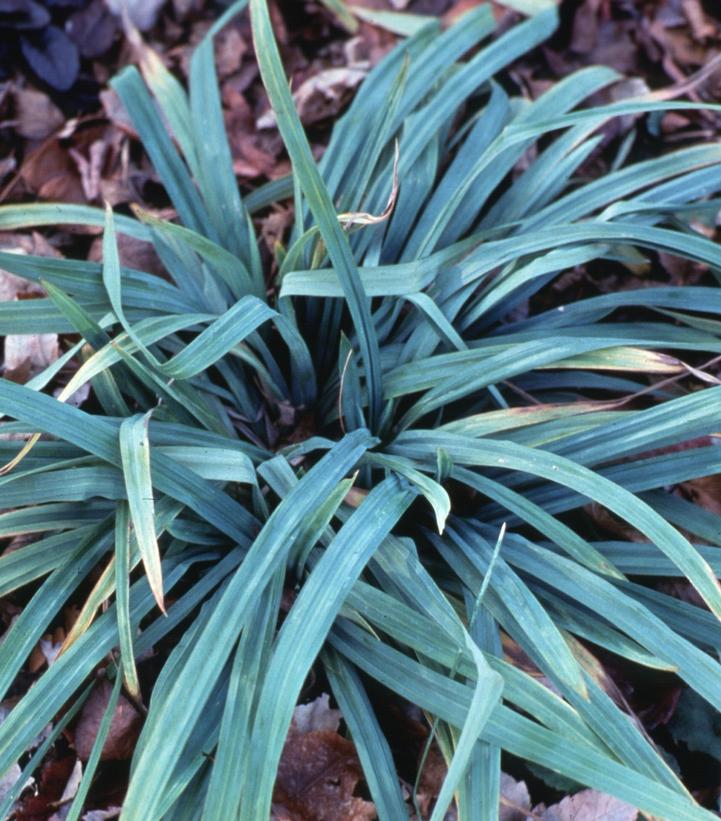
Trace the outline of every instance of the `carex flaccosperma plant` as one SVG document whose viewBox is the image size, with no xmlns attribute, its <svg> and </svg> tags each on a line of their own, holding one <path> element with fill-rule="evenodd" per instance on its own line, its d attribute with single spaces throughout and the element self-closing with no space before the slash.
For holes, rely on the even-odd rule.
<svg viewBox="0 0 721 821">
<path fill-rule="evenodd" d="M 621 79 L 610 67 L 586 67 L 531 101 L 512 96 L 493 76 L 554 32 L 557 12 L 546 10 L 496 37 L 490 5 L 479 6 L 446 31 L 432 21 L 419 25 L 370 73 L 316 163 L 296 113 L 263 0 L 250 0 L 250 16 L 262 78 L 292 164 L 292 174 L 241 197 L 234 177 L 213 61 L 213 37 L 245 4 L 235 3 L 193 53 L 187 92 L 150 52 L 112 81 L 178 216 L 169 222 L 137 208 L 132 216 L 76 205 L 32 204 L 0 207 L 0 229 L 73 223 L 104 226 L 103 263 L 0 253 L 1 268 L 43 285 L 48 297 L 0 305 L 0 332 L 65 334 L 70 347 L 56 363 L 24 385 L 0 381 L 4 431 L 0 537 L 28 536 L 27 544 L 0 557 L 0 590 L 33 592 L 0 646 L 0 689 L 6 694 L 36 643 L 69 600 L 85 602 L 58 658 L 17 703 L 0 727 L 0 770 L 22 762 L 30 770 L 87 698 L 99 669 L 115 684 L 71 817 L 78 818 L 120 690 L 149 706 L 131 768 L 122 819 L 267 819 L 279 760 L 296 703 L 311 668 L 322 670 L 353 739 L 380 819 L 400 819 L 408 813 L 389 745 L 366 689 L 371 680 L 426 711 L 449 769 L 431 817 L 441 820 L 453 800 L 463 820 L 497 817 L 502 755 L 509 754 L 616 796 L 652 815 L 680 820 L 706 817 L 647 734 L 605 690 L 599 651 L 677 678 L 714 706 L 721 705 L 719 647 L 721 518 L 669 490 L 676 483 L 719 472 L 721 453 L 710 438 L 721 426 L 721 389 L 698 365 L 721 350 L 720 251 L 705 233 L 720 206 L 721 144 L 709 142 L 614 168 L 595 180 L 584 171 L 611 118 L 692 106 L 643 96 L 595 107 L 587 101 Z M 561 289 L 549 308 L 549 284 L 563 272 L 591 264 L 645 285 L 570 301 Z M 272 261 L 260 251 L 253 216 L 292 197 L 295 225 Z M 168 273 L 164 278 L 120 265 L 118 232 L 151 243 Z M 661 252 L 705 266 L 706 286 L 669 285 L 654 262 Z M 697 607 L 644 585 L 644 576 L 685 578 L 706 605 Z M 625 524 L 610 541 L 589 511 L 589 503 Z M 29 765 L 25 753 L 51 721 L 54 730 Z M 64 401 L 88 383 L 92 396 L 82 410 Z M 57 397 L 45 391 L 70 366 L 74 374 Z M 164 662 L 154 679 L 142 669 L 153 650 Z M 9 807 L 24 780 L 4 799 Z"/>
</svg>

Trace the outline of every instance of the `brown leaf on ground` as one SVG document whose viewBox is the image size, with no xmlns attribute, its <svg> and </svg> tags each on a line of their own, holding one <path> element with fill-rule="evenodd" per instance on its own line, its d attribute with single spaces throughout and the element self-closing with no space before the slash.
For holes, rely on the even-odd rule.
<svg viewBox="0 0 721 821">
<path fill-rule="evenodd" d="M 718 25 L 713 23 L 706 13 L 700 1 L 701 0 L 682 0 L 682 6 L 683 12 L 690 26 L 694 39 L 698 41 L 704 41 L 719 35 Z"/>
<path fill-rule="evenodd" d="M 237 27 L 228 26 L 215 38 L 215 47 L 216 67 L 218 76 L 221 81 L 238 71 L 249 48 L 245 39 Z"/>
<path fill-rule="evenodd" d="M 61 256 L 54 247 L 49 244 L 42 235 L 35 233 L 31 235 L 7 233 L 3 232 L 0 236 L 0 251 L 15 254 L 29 254 L 59 258 Z M 43 297 L 44 293 L 43 289 L 35 283 L 10 273 L 0 268 L 0 302 L 22 298 Z"/>
<path fill-rule="evenodd" d="M 700 284 L 700 281 L 706 272 L 706 266 L 695 262 L 691 260 L 674 255 L 662 252 L 657 256 L 661 265 L 668 274 L 672 284 L 677 285 L 695 285 Z M 688 118 L 682 117 L 683 123 L 679 123 L 679 128 L 684 128 L 688 126 Z M 668 124 L 668 115 L 666 115 L 662 123 Z"/>
<path fill-rule="evenodd" d="M 46 142 L 26 157 L 20 169 L 20 176 L 31 192 L 41 199 L 61 201 L 71 203 L 85 203 L 85 198 L 80 177 L 75 164 L 59 140 L 54 139 Z"/>
<path fill-rule="evenodd" d="M 606 0 L 585 0 L 575 14 L 570 46 L 571 52 L 583 58 L 584 63 L 611 65 L 621 73 L 630 74 L 638 72 L 639 50 L 635 37 L 637 26 L 633 20 L 614 19 L 607 10 L 608 6 Z"/>
<path fill-rule="evenodd" d="M 161 8 L 167 0 L 106 0 L 106 3 L 111 12 L 121 18 L 126 13 L 133 24 L 142 31 L 148 30 L 155 24 Z"/>
<path fill-rule="evenodd" d="M 303 735 L 315 731 L 328 731 L 337 732 L 340 725 L 341 715 L 339 710 L 331 708 L 328 694 L 323 694 L 308 704 L 298 705 L 294 711 L 291 727 L 291 733 Z"/>
<path fill-rule="evenodd" d="M 2 366 L 4 377 L 19 383 L 23 383 L 55 361 L 60 354 L 57 334 L 12 334 L 4 337 L 4 352 Z M 60 257 L 59 253 L 39 234 L 23 235 L 7 234 L 0 241 L 0 250 L 13 253 Z M 43 295 L 43 290 L 35 284 L 0 269 L 0 301 L 8 301 L 31 298 Z"/>
<path fill-rule="evenodd" d="M 526 821 L 530 808 L 530 797 L 528 788 L 524 781 L 517 781 L 506 773 L 501 773 L 501 797 L 499 811 L 499 821 Z"/>
<path fill-rule="evenodd" d="M 137 134 L 130 118 L 117 93 L 111 87 L 100 92 L 99 96 L 105 115 L 111 123 L 129 135 L 137 139 Z"/>
<path fill-rule="evenodd" d="M 376 818 L 375 805 L 353 794 L 364 775 L 353 744 L 337 732 L 341 717 L 339 711 L 331 708 L 328 695 L 324 694 L 312 702 L 296 707 L 279 766 L 274 793 L 272 821 L 364 821 Z"/>
<path fill-rule="evenodd" d="M 166 271 L 152 244 L 121 233 L 117 235 L 118 254 L 122 266 L 166 277 Z M 97 237 L 93 241 L 88 254 L 88 261 L 102 262 L 102 237 Z"/>
<path fill-rule="evenodd" d="M 293 95 L 300 118 L 306 124 L 318 122 L 335 116 L 349 99 L 352 91 L 360 84 L 367 74 L 367 70 L 353 67 L 331 67 L 323 70 L 307 78 L 297 89 Z M 262 129 L 275 127 L 276 120 L 273 111 L 269 110 L 257 120 L 257 128 Z"/>
<path fill-rule="evenodd" d="M 332 730 L 319 730 L 304 734 L 291 734 L 287 740 L 279 766 L 274 794 L 273 817 L 277 821 L 361 821 L 373 819 L 377 816 L 374 804 L 354 795 L 357 784 L 362 778 L 362 770 L 352 743 Z"/>
<path fill-rule="evenodd" d="M 711 476 L 701 477 L 685 482 L 678 487 L 678 494 L 703 508 L 715 514 L 721 514 L 721 475 L 713 475 Z"/>
<path fill-rule="evenodd" d="M 42 140 L 48 137 L 64 124 L 65 119 L 61 111 L 57 108 L 46 94 L 33 88 L 15 89 L 14 95 L 16 132 L 27 139 Z"/>
<path fill-rule="evenodd" d="M 72 148 L 68 151 L 78 169 L 82 187 L 86 199 L 89 203 L 98 199 L 101 191 L 101 174 L 108 149 L 107 143 L 102 138 L 92 142 L 89 147 L 88 156 L 84 155 L 78 150 Z"/>
<path fill-rule="evenodd" d="M 14 809 L 14 821 L 36 821 L 48 819 L 62 795 L 74 770 L 76 758 L 72 755 L 56 758 L 51 754 L 43 764 L 39 776 L 36 775 L 37 789 L 22 797 Z"/>
<path fill-rule="evenodd" d="M 142 723 L 141 715 L 128 699 L 121 694 L 115 710 L 101 756 L 101 760 L 126 760 L 132 756 Z M 74 744 L 77 754 L 81 761 L 88 760 L 112 691 L 112 684 L 104 679 L 96 685 L 82 709 L 74 730 Z"/>
<path fill-rule="evenodd" d="M 433 742 L 428 751 L 423 768 L 416 798 L 418 807 L 423 817 L 429 817 L 442 786 L 447 773 L 447 765 L 437 744 Z"/>
<path fill-rule="evenodd" d="M 102 810 L 93 810 L 89 811 L 82 816 L 82 821 L 108 821 L 108 819 L 115 819 L 121 814 L 122 808 L 118 806 L 112 806 Z"/>
<path fill-rule="evenodd" d="M 559 803 L 547 808 L 543 805 L 536 806 L 533 811 L 534 816 L 545 821 L 636 821 L 639 813 L 635 808 L 612 796 L 592 790 L 585 790 L 572 796 L 567 796 Z"/>
<path fill-rule="evenodd" d="M 274 255 L 277 243 L 282 244 L 287 231 L 292 225 L 294 214 L 292 209 L 278 206 L 271 211 L 269 215 L 260 221 L 260 234 L 269 252 Z"/>
<path fill-rule="evenodd" d="M 52 634 L 48 633 L 38 642 L 33 651 L 28 662 L 28 668 L 30 672 L 34 674 L 40 671 L 43 667 L 51 665 L 55 660 L 59 652 L 65 637 L 65 632 L 63 628 L 59 627 Z"/>
<path fill-rule="evenodd" d="M 3 373 L 4 377 L 16 382 L 25 383 L 30 378 L 43 370 L 55 361 L 60 354 L 58 335 L 50 332 L 50 334 L 30 334 L 18 335 L 14 334 L 5 336 L 4 347 Z"/>
<path fill-rule="evenodd" d="M 614 537 L 628 541 L 639 542 L 649 542 L 648 538 L 635 528 L 605 507 L 595 501 L 584 508 L 597 527 Z"/>
<path fill-rule="evenodd" d="M 280 159 L 283 149 L 282 142 L 276 131 L 258 132 L 255 126 L 253 112 L 243 93 L 238 90 L 234 84 L 229 83 L 224 86 L 222 95 L 225 108 L 224 113 L 234 170 L 239 177 L 250 180 L 262 176 L 273 178 L 286 173 L 289 168 L 287 161 Z"/>
<path fill-rule="evenodd" d="M 77 794 L 82 779 L 83 771 L 81 760 L 76 760 L 72 771 L 61 796 L 58 802 L 58 808 L 56 812 L 52 814 L 48 821 L 65 821 L 69 814 L 72 802 Z"/>
</svg>

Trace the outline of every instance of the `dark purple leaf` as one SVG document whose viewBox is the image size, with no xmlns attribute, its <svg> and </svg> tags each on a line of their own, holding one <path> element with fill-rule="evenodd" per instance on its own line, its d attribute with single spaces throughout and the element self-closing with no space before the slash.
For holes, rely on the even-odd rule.
<svg viewBox="0 0 721 821">
<path fill-rule="evenodd" d="M 64 91 L 70 88 L 76 80 L 79 69 L 79 56 L 76 46 L 62 30 L 54 26 L 49 26 L 41 32 L 21 36 L 21 46 L 24 57 L 31 68 L 39 78 L 55 89 Z"/>
<path fill-rule="evenodd" d="M 50 22 L 50 15 L 46 8 L 33 0 L 0 0 L 0 28 L 29 29 L 42 28 Z"/>
<path fill-rule="evenodd" d="M 81 56 L 87 58 L 96 58 L 103 54 L 111 47 L 118 29 L 118 20 L 108 9 L 102 0 L 94 0 L 87 7 L 72 14 L 65 23 L 65 31 L 76 44 Z"/>
</svg>

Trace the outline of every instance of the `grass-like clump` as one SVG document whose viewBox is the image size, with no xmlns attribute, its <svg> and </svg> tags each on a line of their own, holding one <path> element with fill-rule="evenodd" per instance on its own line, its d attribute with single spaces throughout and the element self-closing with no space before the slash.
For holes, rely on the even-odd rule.
<svg viewBox="0 0 721 821">
<path fill-rule="evenodd" d="M 580 70 L 532 102 L 510 97 L 493 75 L 554 32 L 554 9 L 530 18 L 496 39 L 490 6 L 480 6 L 447 31 L 426 24 L 372 70 L 316 164 L 294 108 L 263 0 L 250 0 L 250 15 L 262 75 L 294 173 L 241 199 L 233 173 L 213 63 L 213 36 L 244 3 L 231 7 L 193 54 L 188 93 L 155 59 L 124 70 L 113 83 L 179 217 L 170 223 L 138 210 L 134 217 L 75 206 L 40 204 L 0 207 L 0 229 L 68 223 L 104 225 L 103 264 L 0 253 L 0 267 L 45 286 L 47 298 L 0 304 L 0 333 L 69 333 L 76 342 L 59 361 L 24 386 L 0 379 L 4 439 L 0 536 L 35 535 L 28 545 L 0 557 L 0 590 L 4 596 L 29 584 L 35 592 L 0 644 L 0 690 L 6 694 L 39 638 L 91 575 L 94 583 L 61 655 L 18 702 L 0 728 L 0 773 L 15 765 L 48 722 L 77 708 L 99 668 L 116 683 L 107 716 L 123 688 L 149 706 L 132 765 L 122 819 L 268 819 L 278 762 L 296 703 L 311 667 L 323 671 L 353 739 L 381 820 L 407 816 L 390 749 L 365 688 L 371 679 L 420 706 L 430 719 L 449 770 L 431 818 L 440 820 L 454 799 L 461 819 L 493 819 L 498 811 L 501 755 L 504 751 L 674 821 L 707 817 L 647 736 L 606 693 L 594 648 L 678 677 L 713 706 L 721 706 L 721 667 L 717 661 L 721 519 L 667 490 L 673 484 L 720 471 L 721 451 L 706 438 L 721 428 L 721 387 L 708 386 L 697 366 L 721 349 L 720 250 L 700 230 L 719 210 L 721 144 L 702 144 L 618 168 L 590 182 L 577 173 L 599 143 L 598 129 L 612 118 L 684 106 L 642 97 L 585 109 L 583 102 L 620 79 L 609 67 Z M 638 271 L 660 251 L 707 266 L 709 286 L 654 285 L 534 310 L 534 297 L 561 272 L 593 262 Z M 270 268 L 259 251 L 252 215 L 288 196 L 295 199 L 295 227 Z M 168 271 L 165 279 L 120 265 L 116 231 L 150 242 Z M 643 577 L 685 577 L 708 607 L 696 607 L 643 585 Z M 626 540 L 601 541 L 587 511 L 589 500 L 627 523 Z M 58 399 L 42 391 L 71 362 L 76 371 Z M 147 682 L 141 658 L 161 647 L 162 671 Z M 93 391 L 87 411 L 63 402 L 88 381 Z M 71 812 L 77 817 L 94 772 L 89 765 Z M 530 663 L 515 667 L 502 649 L 511 643 Z M 628 309 L 643 309 L 641 321 L 628 321 Z"/>
</svg>

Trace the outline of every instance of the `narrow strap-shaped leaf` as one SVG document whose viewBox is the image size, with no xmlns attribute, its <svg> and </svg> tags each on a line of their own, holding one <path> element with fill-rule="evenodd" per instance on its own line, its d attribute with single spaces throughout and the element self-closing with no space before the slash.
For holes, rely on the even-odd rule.
<svg viewBox="0 0 721 821">
<path fill-rule="evenodd" d="M 152 722 L 146 723 L 141 738 L 141 749 L 135 761 L 134 772 L 125 801 L 124 811 L 129 821 L 147 821 L 157 818 L 165 787 L 172 774 L 168 766 L 175 760 L 176 749 L 184 745 L 193 729 L 197 715 L 210 696 L 210 689 L 225 666 L 252 605 L 257 601 L 271 574 L 287 559 L 300 525 L 309 513 L 314 510 L 375 441 L 367 431 L 358 430 L 346 436 L 307 473 L 273 512 L 215 605 L 203 631 L 197 636 L 188 659 L 169 688 L 167 697 L 157 704 Z"/>
<path fill-rule="evenodd" d="M 276 312 L 256 297 L 248 296 L 239 301 L 207 328 L 180 352 L 167 362 L 160 366 L 160 370 L 167 376 L 177 379 L 187 379 L 200 373 L 226 354 L 237 344 L 269 319 L 277 316 Z"/>
<path fill-rule="evenodd" d="M 314 567 L 281 629 L 267 673 L 265 686 L 260 697 L 254 722 L 252 746 L 253 750 L 252 769 L 244 786 L 242 812 L 244 817 L 263 818 L 269 815 L 276 770 L 297 697 L 304 680 L 347 593 L 372 554 L 412 501 L 415 494 L 396 477 L 391 477 L 375 487 L 343 526 Z"/>
<path fill-rule="evenodd" d="M 401 435 L 390 450 L 400 455 L 415 456 L 435 461 L 436 448 L 443 447 L 458 464 L 506 468 L 529 473 L 566 486 L 603 504 L 643 532 L 679 567 L 717 617 L 721 619 L 721 587 L 712 569 L 685 538 L 645 503 L 625 489 L 594 472 L 563 457 L 537 449 L 528 448 L 506 441 L 468 440 L 464 437 L 434 432 L 413 431 Z"/>
<path fill-rule="evenodd" d="M 39 588 L 6 632 L 0 648 L 0 696 L 4 697 L 17 674 L 25 663 L 33 648 L 45 632 L 49 618 L 60 610 L 73 590 L 77 588 L 109 548 L 111 535 L 109 518 L 105 518 L 100 524 L 93 528 L 68 557 Z"/>
<path fill-rule="evenodd" d="M 365 460 L 371 464 L 391 470 L 404 477 L 418 488 L 428 501 L 433 509 L 435 515 L 438 532 L 443 533 L 446 521 L 451 509 L 451 502 L 447 492 L 439 483 L 417 470 L 412 463 L 400 457 L 391 457 L 378 454 L 369 454 Z"/>
<path fill-rule="evenodd" d="M 295 172 L 315 218 L 333 264 L 338 272 L 359 341 L 367 378 L 371 424 L 374 428 L 379 421 L 381 409 L 381 374 L 378 344 L 371 317 L 369 301 L 362 287 L 346 236 L 338 220 L 333 204 L 313 158 L 308 141 L 303 131 L 283 70 L 279 52 L 273 34 L 266 0 L 251 0 L 250 6 L 255 47 L 264 84 L 277 118 L 278 126 L 293 163 Z"/>
<path fill-rule="evenodd" d="M 388 742 L 383 734 L 359 676 L 343 656 L 328 648 L 322 653 L 321 658 L 335 698 L 350 732 L 363 767 L 364 775 L 369 787 L 380 821 L 394 821 L 405 817 L 407 810 L 401 791 L 399 779 Z"/>
<path fill-rule="evenodd" d="M 503 706 L 498 706 L 482 733 L 484 739 L 524 758 L 529 759 L 624 800 L 650 813 L 686 821 L 710 821 L 713 816 L 688 797 L 639 773 L 592 748 L 571 742 L 561 734 L 547 729 Z M 334 628 L 330 639 L 334 647 L 371 676 L 412 702 L 458 726 L 462 723 L 471 699 L 471 689 L 426 668 L 346 621 Z"/>
<path fill-rule="evenodd" d="M 140 689 L 135 662 L 133 646 L 133 625 L 130 619 L 130 572 L 131 568 L 130 553 L 130 513 L 127 501 L 121 501 L 117 506 L 115 526 L 115 579 L 118 631 L 123 681 L 129 693 L 137 699 L 140 695 Z"/>
<path fill-rule="evenodd" d="M 103 261 L 102 278 L 110 303 L 115 314 L 127 334 L 153 364 L 157 364 L 157 361 L 135 333 L 125 315 L 122 300 L 122 274 L 115 230 L 113 213 L 111 207 L 107 203 L 103 237 Z"/>
<path fill-rule="evenodd" d="M 112 605 L 73 646 L 53 663 L 43 676 L 43 686 L 30 688 L 0 727 L 0 772 L 5 772 L 10 765 L 20 757 L 37 734 L 37 726 L 45 726 L 83 684 L 117 642 L 116 614 Z M 154 607 L 154 599 L 147 585 L 147 579 L 143 579 L 131 587 L 131 610 L 134 620 L 138 621 Z M 169 562 L 166 571 L 166 580 L 170 590 L 198 559 L 197 555 L 178 562 Z"/>
<path fill-rule="evenodd" d="M 78 409 L 59 402 L 51 397 L 5 380 L 0 380 L 0 411 L 26 422 L 38 430 L 42 430 L 74 444 L 108 462 L 120 466 L 117 422 L 88 414 Z M 214 485 L 156 450 L 153 454 L 153 479 L 159 491 L 181 501 L 239 544 L 248 544 L 250 534 L 256 532 L 258 524 L 252 515 L 240 504 Z M 46 531 L 65 509 L 49 505 L 48 518 L 37 523 L 40 528 Z M 21 511 L 2 515 L 16 527 L 21 521 L 24 527 L 29 526 Z M 75 507 L 74 519 L 83 519 L 84 511 Z"/>
<path fill-rule="evenodd" d="M 254 236 L 250 233 L 233 168 L 231 153 L 226 132 L 214 60 L 213 38 L 216 33 L 235 15 L 241 12 L 247 5 L 247 0 L 241 0 L 232 5 L 214 25 L 195 50 L 190 63 L 190 109 L 193 134 L 193 144 L 198 156 L 198 182 L 211 220 L 224 246 L 244 263 L 247 269 L 252 270 L 249 244 L 256 241 Z M 262 294 L 263 285 L 262 278 L 255 283 Z"/>
<path fill-rule="evenodd" d="M 148 153 L 183 223 L 188 227 L 204 234 L 214 241 L 218 239 L 199 194 L 193 183 L 187 168 L 179 156 L 139 73 L 134 66 L 129 66 L 111 81 L 111 85 L 118 94 L 132 121 L 145 149 Z"/>
<path fill-rule="evenodd" d="M 253 710 L 263 682 L 278 613 L 284 575 L 282 571 L 278 571 L 266 588 L 251 621 L 241 636 L 233 664 L 208 791 L 202 817 L 208 821 L 215 819 L 237 817 L 242 797 L 240 789 L 243 779 L 243 748 L 247 742 L 252 724 Z"/>
<path fill-rule="evenodd" d="M 150 447 L 148 437 L 148 425 L 150 413 L 143 415 L 139 414 L 129 418 L 121 424 L 119 432 L 120 453 L 128 500 L 129 509 L 134 533 L 151 589 L 160 609 L 165 612 L 163 593 L 163 583 L 159 548 L 155 532 L 155 508 L 150 467 Z"/>
<path fill-rule="evenodd" d="M 165 239 L 180 243 L 199 255 L 213 270 L 236 297 L 251 293 L 259 297 L 263 296 L 265 286 L 261 283 L 254 282 L 242 257 L 237 256 L 225 247 L 193 229 L 161 219 L 136 206 L 133 210 L 142 222 Z"/>
<path fill-rule="evenodd" d="M 103 209 L 97 207 L 67 203 L 50 203 L 42 202 L 5 205 L 0 206 L 0 230 L 6 231 L 50 225 L 55 226 L 59 224 L 82 225 L 102 227 L 105 219 Z M 133 218 L 120 215 L 118 219 L 118 228 L 120 232 L 140 240 L 149 240 L 149 232 L 142 224 Z"/>
</svg>

